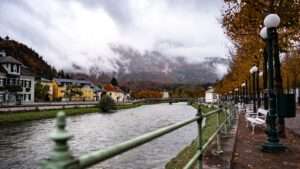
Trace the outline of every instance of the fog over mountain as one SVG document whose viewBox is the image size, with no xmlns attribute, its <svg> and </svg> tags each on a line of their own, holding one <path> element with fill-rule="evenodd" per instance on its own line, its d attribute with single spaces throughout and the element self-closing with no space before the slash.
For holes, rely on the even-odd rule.
<svg viewBox="0 0 300 169">
<path fill-rule="evenodd" d="M 114 72 L 107 72 L 105 73 L 111 76 L 116 76 L 122 81 L 148 81 L 166 83 L 203 83 L 214 82 L 221 77 L 229 63 L 226 59 L 215 57 L 209 57 L 205 58 L 200 62 L 188 62 L 185 57 L 179 56 L 173 57 L 167 56 L 157 51 L 149 51 L 141 52 L 128 46 L 116 45 L 111 45 L 111 50 L 117 55 L 119 59 L 112 61 L 116 68 Z M 95 76 L 101 76 L 103 73 L 96 62 L 95 65 L 90 68 L 89 73 Z M 77 65 L 73 64 L 73 69 L 75 69 L 79 72 L 81 71 L 81 67 Z"/>
</svg>

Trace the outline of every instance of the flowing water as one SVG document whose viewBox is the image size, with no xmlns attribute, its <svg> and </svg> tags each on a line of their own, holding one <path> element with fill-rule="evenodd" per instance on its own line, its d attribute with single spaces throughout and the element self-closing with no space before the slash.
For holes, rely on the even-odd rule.
<svg viewBox="0 0 300 169">
<path fill-rule="evenodd" d="M 195 116 L 196 110 L 185 103 L 177 103 L 172 105 L 166 104 L 147 105 L 132 109 L 122 110 L 112 114 L 105 114 L 95 113 L 69 117 L 67 119 L 67 130 L 75 136 L 70 142 L 70 148 L 76 157 L 90 151 L 100 149 L 125 141 L 129 139 L 165 126 L 191 118 Z M 50 132 L 54 130 L 55 120 L 53 119 L 41 120 L 0 126 L 0 169 L 31 169 L 40 168 L 39 164 L 41 160 L 47 158 L 53 146 L 52 142 L 48 137 Z M 92 167 L 95 169 L 163 169 L 166 163 L 195 138 L 197 133 L 197 128 L 195 123 L 193 123 L 144 145 Z"/>
</svg>

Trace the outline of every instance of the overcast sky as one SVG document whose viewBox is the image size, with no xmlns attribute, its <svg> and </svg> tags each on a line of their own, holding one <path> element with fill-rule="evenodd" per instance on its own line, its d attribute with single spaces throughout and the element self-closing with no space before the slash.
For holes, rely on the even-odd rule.
<svg viewBox="0 0 300 169">
<path fill-rule="evenodd" d="M 24 43 L 31 47 L 41 55 L 45 60 L 59 69 L 69 67 L 73 63 L 87 68 L 98 61 L 103 70 L 110 70 L 114 69 L 112 61 L 119 58 L 109 48 L 109 44 L 118 44 L 127 45 L 137 49 L 142 52 L 146 50 L 157 50 L 171 57 L 180 55 L 186 57 L 190 62 L 199 61 L 205 57 L 225 57 L 227 50 L 228 44 L 220 24 L 223 0 L 1 0 L 0 5 L 0 36 L 3 37 L 7 35 L 13 39 Z"/>
</svg>

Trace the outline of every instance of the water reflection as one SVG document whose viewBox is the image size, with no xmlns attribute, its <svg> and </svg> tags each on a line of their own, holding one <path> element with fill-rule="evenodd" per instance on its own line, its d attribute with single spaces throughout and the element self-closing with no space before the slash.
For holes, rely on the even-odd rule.
<svg viewBox="0 0 300 169">
<path fill-rule="evenodd" d="M 74 134 L 74 139 L 70 141 L 72 151 L 77 156 L 90 151 L 99 149 L 122 142 L 139 135 L 189 118 L 195 116 L 196 110 L 184 103 L 178 103 L 171 105 L 167 104 L 149 105 L 127 110 L 123 110 L 113 114 L 101 114 L 97 113 L 78 116 L 69 117 L 67 128 L 70 132 Z M 0 169 L 30 169 L 39 168 L 38 165 L 41 159 L 47 158 L 53 144 L 48 137 L 49 133 L 54 129 L 54 119 L 48 119 L 11 125 L 1 126 L 0 135 Z M 98 165 L 92 168 L 105 169 L 159 169 L 164 168 L 165 163 L 177 154 L 185 145 L 189 144 L 196 135 L 196 124 L 192 124 L 153 141 L 133 150 L 116 157 Z"/>
</svg>

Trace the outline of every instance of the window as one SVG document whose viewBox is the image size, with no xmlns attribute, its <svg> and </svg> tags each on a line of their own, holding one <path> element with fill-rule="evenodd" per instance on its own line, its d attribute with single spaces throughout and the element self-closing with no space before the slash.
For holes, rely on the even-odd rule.
<svg viewBox="0 0 300 169">
<path fill-rule="evenodd" d="M 15 87 L 16 83 L 16 79 L 12 79 L 12 85 L 14 85 Z"/>
<path fill-rule="evenodd" d="M 2 94 L 0 94 L 0 103 L 3 102 L 4 102 L 4 95 Z"/>
<path fill-rule="evenodd" d="M 12 73 L 13 71 L 13 64 L 10 64 L 10 67 Z"/>
<path fill-rule="evenodd" d="M 31 81 L 28 81 L 28 87 L 31 88 Z"/>
<path fill-rule="evenodd" d="M 3 79 L 0 79 L 0 86 L 3 86 Z"/>
<path fill-rule="evenodd" d="M 18 67 L 15 63 L 13 66 L 13 72 L 18 72 L 17 66 Z"/>
<path fill-rule="evenodd" d="M 20 65 L 17 65 L 17 71 L 19 74 L 20 70 Z"/>
<path fill-rule="evenodd" d="M 20 100 L 23 101 L 23 97 L 24 99 L 23 94 L 20 94 L 18 95 Z"/>
<path fill-rule="evenodd" d="M 31 100 L 31 94 L 28 94 L 28 100 Z"/>
</svg>

